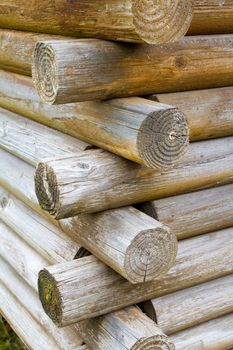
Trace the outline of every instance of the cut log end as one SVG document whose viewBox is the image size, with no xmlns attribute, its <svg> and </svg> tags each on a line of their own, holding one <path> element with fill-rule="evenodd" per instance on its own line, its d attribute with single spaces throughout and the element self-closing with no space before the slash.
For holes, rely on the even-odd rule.
<svg viewBox="0 0 233 350">
<path fill-rule="evenodd" d="M 39 273 L 38 284 L 38 288 L 40 300 L 42 304 L 43 308 L 45 312 L 55 324 L 59 327 L 61 327 L 62 313 L 62 302 L 60 294 L 58 288 L 56 288 L 56 283 L 53 277 L 49 274 L 47 270 L 41 270 Z"/>
<path fill-rule="evenodd" d="M 40 205 L 42 209 L 48 212 L 57 219 L 57 206 L 59 195 L 57 188 L 57 181 L 56 176 L 52 170 L 47 164 L 43 163 L 39 163 L 36 169 L 35 176 L 35 191 Z"/>
<path fill-rule="evenodd" d="M 145 165 L 151 168 L 158 168 L 160 169 L 173 167 L 187 151 L 189 143 L 189 130 L 186 118 L 183 113 L 176 108 L 171 108 L 159 111 L 153 112 L 145 119 L 140 128 L 138 135 L 137 144 L 139 155 Z"/>
<path fill-rule="evenodd" d="M 158 277 L 164 275 L 175 264 L 176 254 L 177 256 L 178 243 L 175 234 L 171 233 L 169 229 L 161 227 L 160 228 L 148 230 L 141 232 L 139 236 L 137 236 L 127 250 L 125 261 L 125 270 L 128 274 L 127 279 L 132 283 L 142 283 L 154 280 Z"/>
<path fill-rule="evenodd" d="M 43 44 L 45 43 L 38 42 L 35 47 L 33 56 L 32 75 L 33 81 L 38 94 L 43 102 L 50 104 L 54 104 L 57 96 L 58 90 L 58 69 L 56 61 L 56 56 L 54 52 L 52 47 L 48 44 Z"/>
<path fill-rule="evenodd" d="M 150 44 L 159 44 L 175 42 L 179 41 L 187 32 L 191 24 L 193 13 L 192 0 L 184 0 L 180 1 L 176 0 L 153 1 L 149 0 L 133 0 L 132 4 L 133 22 L 135 30 L 141 41 Z"/>
<path fill-rule="evenodd" d="M 175 350 L 175 346 L 174 345 L 169 338 L 165 335 L 158 335 L 147 338 L 141 339 L 130 349 L 133 350 L 149 350 L 153 349 L 158 350 Z"/>
</svg>

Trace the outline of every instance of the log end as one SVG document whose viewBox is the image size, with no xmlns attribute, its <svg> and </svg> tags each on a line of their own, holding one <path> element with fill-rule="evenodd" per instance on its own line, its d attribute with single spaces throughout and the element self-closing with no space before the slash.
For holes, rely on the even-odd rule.
<svg viewBox="0 0 233 350">
<path fill-rule="evenodd" d="M 132 3 L 133 23 L 136 32 L 141 41 L 150 44 L 159 44 L 175 42 L 179 41 L 187 32 L 191 24 L 193 16 L 193 8 L 191 0 L 183 0 L 179 1 L 175 0 L 165 0 L 161 1 L 149 0 L 133 0 Z"/>
<path fill-rule="evenodd" d="M 137 146 L 139 155 L 143 163 L 147 166 L 151 168 L 164 169 L 173 167 L 182 157 L 188 149 L 189 143 L 189 130 L 186 118 L 184 114 L 176 108 L 170 107 L 172 108 L 163 109 L 150 113 L 147 118 L 143 122 L 138 133 Z"/>
<path fill-rule="evenodd" d="M 132 283 L 137 284 L 152 281 L 168 272 L 171 267 L 174 266 L 177 253 L 178 245 L 177 239 L 175 234 L 171 233 L 169 229 L 164 226 L 158 228 L 142 231 L 132 242 L 126 251 L 125 260 L 125 265 L 124 267 L 127 274 L 126 278 Z"/>
<path fill-rule="evenodd" d="M 51 168 L 45 163 L 39 163 L 36 169 L 35 176 L 35 191 L 40 205 L 42 209 L 50 213 L 55 219 L 59 219 L 58 214 L 59 209 L 58 208 L 59 196 L 56 176 Z"/>
<path fill-rule="evenodd" d="M 38 42 L 35 47 L 33 55 L 32 73 L 32 77 L 35 88 L 40 98 L 43 102 L 51 105 L 55 103 L 57 98 L 59 84 L 58 79 L 58 70 L 55 53 L 52 47 L 49 43 Z"/>
<path fill-rule="evenodd" d="M 39 271 L 38 285 L 39 297 L 45 312 L 49 317 L 58 327 L 62 327 L 62 300 L 58 289 L 56 285 L 56 282 L 46 269 Z"/>
<path fill-rule="evenodd" d="M 148 338 L 143 338 L 137 341 L 137 343 L 130 349 L 133 350 L 148 350 L 152 349 L 159 350 L 175 350 L 175 347 L 172 341 L 165 335 L 155 335 L 157 336 L 152 336 Z"/>
</svg>

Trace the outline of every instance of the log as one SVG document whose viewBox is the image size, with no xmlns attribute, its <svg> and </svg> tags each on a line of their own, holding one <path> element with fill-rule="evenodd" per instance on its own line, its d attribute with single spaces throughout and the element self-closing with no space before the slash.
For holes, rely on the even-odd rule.
<svg viewBox="0 0 233 350">
<path fill-rule="evenodd" d="M 174 342 L 177 350 L 228 350 L 232 349 L 233 343 L 233 313 L 225 316 L 202 324 L 198 326 L 185 330 L 174 335 L 171 338 Z"/>
<path fill-rule="evenodd" d="M 136 207 L 147 214 L 169 227 L 176 235 L 179 240 L 189 237 L 233 226 L 233 218 L 232 214 L 233 210 L 233 184 L 228 184 L 230 185 L 220 186 L 215 188 L 207 189 L 195 192 L 161 199 L 150 202 L 139 204 Z"/>
<path fill-rule="evenodd" d="M 176 264 L 165 276 L 154 281 L 138 285 L 133 285 L 113 271 L 105 266 L 92 256 L 77 260 L 52 266 L 41 271 L 39 275 L 39 280 L 38 285 L 40 298 L 45 311 L 57 326 L 65 326 L 86 319 L 102 315 L 127 306 L 153 298 L 158 297 L 224 276 L 233 272 L 233 257 L 232 253 L 233 243 L 233 228 L 209 234 L 202 235 L 179 242 L 179 249 Z"/>
<path fill-rule="evenodd" d="M 231 0 L 224 1 L 218 0 L 210 0 L 206 1 L 200 0 L 194 0 L 193 5 L 193 17 L 191 25 L 189 29 L 188 34 L 193 34 L 197 35 L 201 34 L 233 33 L 233 15 L 232 11 L 233 1 Z"/>
<path fill-rule="evenodd" d="M 233 40 L 233 35 L 220 35 L 216 36 L 205 36 L 187 37 L 175 44 L 154 46 L 150 45 L 130 46 L 93 39 L 55 41 L 46 41 L 38 42 L 35 48 L 34 53 L 32 73 L 35 86 L 42 100 L 50 104 L 60 104 L 110 98 L 143 95 L 155 93 L 169 92 L 218 87 L 233 85 L 233 69 L 232 64 L 233 50 L 232 46 Z"/>
<path fill-rule="evenodd" d="M 233 133 L 233 114 L 232 116 L 233 103 L 232 99 L 233 87 L 224 87 L 222 88 L 208 89 L 192 91 L 189 91 L 174 93 L 154 94 L 149 97 L 150 99 L 158 102 L 175 106 L 185 114 L 188 122 L 190 137 L 190 141 L 195 141 L 226 136 L 231 136 Z"/>
<path fill-rule="evenodd" d="M 233 179 L 233 153 L 233 137 L 229 137 L 195 143 L 191 144 L 187 153 L 179 163 L 176 168 L 163 172 L 147 169 L 127 161 L 104 153 L 100 150 L 85 151 L 76 155 L 39 163 L 37 167 L 35 178 L 35 185 L 37 197 L 42 208 L 58 219 L 69 217 L 82 213 L 97 212 L 108 209 L 166 197 L 217 185 L 231 183 Z"/>
<path fill-rule="evenodd" d="M 168 168 L 174 166 L 188 149 L 189 134 L 185 116 L 177 109 L 170 106 L 155 102 L 151 102 L 141 98 L 118 99 L 104 102 L 97 101 L 61 106 L 49 107 L 41 103 L 34 90 L 32 82 L 29 78 L 23 77 L 9 73 L 1 72 L 0 85 L 1 94 L 0 101 L 6 109 L 11 109 L 8 102 L 5 105 L 4 100 L 15 93 L 14 98 L 27 109 L 22 111 L 17 103 L 16 112 L 22 114 L 35 120 L 56 128 L 75 137 L 127 158 L 140 164 L 144 164 L 152 168 Z M 15 84 L 20 85 L 20 90 L 17 89 Z M 28 121 L 27 127 L 31 126 Z M 18 123 L 15 127 L 19 128 Z M 47 147 L 47 141 L 44 146 Z"/>
<path fill-rule="evenodd" d="M 196 325 L 224 315 L 233 312 L 232 287 L 233 283 L 233 274 L 189 288 L 157 298 L 147 302 L 143 305 L 143 309 L 149 317 L 151 317 L 167 335 L 173 334 Z"/>
<path fill-rule="evenodd" d="M 56 342 L 56 349 L 67 350 L 75 350 L 80 347 L 83 343 L 82 339 L 79 337 L 77 331 L 71 327 L 67 327 L 59 330 L 47 316 L 44 312 L 39 301 L 38 296 L 34 290 L 28 286 L 10 266 L 2 259 L 0 259 L 0 284 L 6 286 L 8 290 L 14 297 L 14 301 L 12 306 L 16 304 L 21 304 L 22 308 L 34 318 L 35 321 L 32 325 L 30 322 L 30 328 L 33 327 L 34 329 L 34 323 L 38 324 L 36 325 L 35 330 L 39 328 L 44 328 L 44 332 L 46 333 L 48 338 L 51 338 L 51 341 Z M 9 315 L 10 323 L 14 315 L 10 313 Z M 33 346 L 34 342 L 30 344 L 30 349 L 35 349 Z M 27 334 L 26 330 L 29 324 L 27 326 L 25 323 L 25 331 Z M 22 320 L 21 316 L 19 320 Z M 44 349 L 47 349 L 46 345 Z"/>
<path fill-rule="evenodd" d="M 166 273 L 174 264 L 177 252 L 177 240 L 175 235 L 166 227 L 157 221 L 142 213 L 134 208 L 127 207 L 109 211 L 94 215 L 85 215 L 63 220 L 59 222 L 59 227 L 74 240 L 92 253 L 96 255 L 109 266 L 133 283 L 140 283 L 151 280 Z M 0 173 L 0 184 L 34 209 L 38 211 L 38 205 L 35 198 L 33 181 L 34 173 L 34 168 L 19 159 L 0 149 L 0 169 L 4 169 Z M 18 167 L 19 171 L 18 175 L 15 174 L 15 167 Z"/>
<path fill-rule="evenodd" d="M 32 72 L 31 69 L 33 52 L 35 44 L 39 41 L 44 40 L 58 40 L 64 37 L 61 37 L 52 35 L 33 33 L 29 33 L 17 31 L 6 29 L 0 29 L 0 41 L 1 45 L 0 58 L 0 66 L 2 69 L 14 72 L 20 74 L 31 76 Z"/>
<path fill-rule="evenodd" d="M 88 342 L 91 350 L 101 350 L 113 348 L 119 350 L 127 349 L 132 350 L 136 349 L 138 350 L 147 348 L 147 346 L 156 345 L 162 350 L 165 345 L 168 350 L 174 350 L 174 346 L 155 324 L 153 321 L 143 314 L 140 310 L 134 307 L 130 307 L 119 312 L 118 311 L 108 315 L 106 320 L 104 317 L 94 319 L 90 322 L 83 321 L 81 324 L 77 324 L 73 327 L 64 328 L 70 332 L 76 330 L 76 332 L 81 333 L 82 337 Z M 46 267 L 52 260 L 50 257 L 47 261 L 40 256 L 40 253 L 38 253 L 26 243 L 22 241 L 20 253 L 17 258 L 17 265 L 11 254 L 15 255 L 14 250 L 10 249 L 8 251 L 7 261 L 10 266 L 15 269 L 19 264 L 21 268 L 17 268 L 17 272 L 34 290 L 38 290 L 36 281 L 37 275 L 31 272 L 31 264 L 33 260 L 34 271 L 40 270 L 42 259 Z M 3 231 L 7 234 L 9 245 L 13 247 L 15 241 L 18 248 L 18 239 L 14 232 L 3 224 L 1 226 L 7 228 Z M 35 234 L 33 230 L 30 245 L 34 245 Z M 24 231 L 20 232 L 21 237 L 25 236 Z M 27 259 L 29 250 L 31 259 Z M 1 272 L 5 275 L 5 269 Z M 43 230 L 40 234 L 44 235 Z M 63 253 L 59 251 L 60 256 Z M 49 255 L 52 256 L 52 251 Z M 128 332 L 130 332 L 130 337 Z"/>
<path fill-rule="evenodd" d="M 67 0 L 62 0 L 58 2 L 48 2 L 44 0 L 39 4 L 35 1 L 29 6 L 26 0 L 10 0 L 6 3 L 1 4 L 0 9 L 0 27 L 6 28 L 55 34 L 67 35 L 79 37 L 98 37 L 113 40 L 118 40 L 130 42 L 146 42 L 152 44 L 160 44 L 166 42 L 171 42 L 180 40 L 187 32 L 192 19 L 192 6 L 191 2 L 187 0 L 177 1 L 164 0 L 163 3 L 153 1 L 127 0 L 108 1 L 104 0 L 71 2 Z"/>
</svg>

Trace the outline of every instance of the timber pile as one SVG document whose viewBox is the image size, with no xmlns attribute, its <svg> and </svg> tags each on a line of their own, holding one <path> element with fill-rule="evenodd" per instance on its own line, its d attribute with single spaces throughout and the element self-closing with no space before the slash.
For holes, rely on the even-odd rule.
<svg viewBox="0 0 233 350">
<path fill-rule="evenodd" d="M 135 0 L 124 1 L 34 1 L 30 5 L 24 0 L 9 0 L 0 4 L 0 291 L 0 309 L 29 349 L 68 350 L 145 350 L 229 350 L 233 348 L 233 132 L 232 94 L 233 90 L 233 2 L 188 0 L 155 2 Z"/>
</svg>

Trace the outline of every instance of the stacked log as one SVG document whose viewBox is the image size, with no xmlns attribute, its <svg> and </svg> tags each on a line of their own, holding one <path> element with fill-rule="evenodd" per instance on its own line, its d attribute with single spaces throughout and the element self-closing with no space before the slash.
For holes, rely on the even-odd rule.
<svg viewBox="0 0 233 350">
<path fill-rule="evenodd" d="M 82 1 L 33 2 L 29 5 L 25 0 L 10 1 L 0 4 L 0 295 L 0 310 L 30 349 L 87 350 L 142 350 L 146 349 L 167 350 L 228 350 L 233 348 L 233 305 L 231 294 L 233 279 L 233 139 L 232 92 L 233 78 L 232 63 L 233 3 L 216 1 L 191 1 Z M 209 22 L 203 19 L 208 14 Z"/>
</svg>

